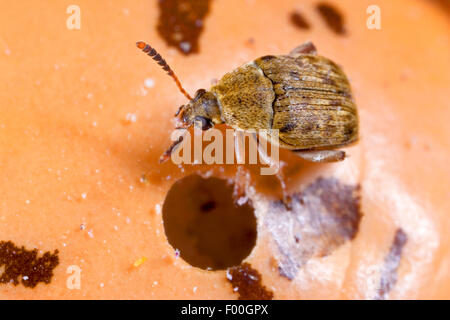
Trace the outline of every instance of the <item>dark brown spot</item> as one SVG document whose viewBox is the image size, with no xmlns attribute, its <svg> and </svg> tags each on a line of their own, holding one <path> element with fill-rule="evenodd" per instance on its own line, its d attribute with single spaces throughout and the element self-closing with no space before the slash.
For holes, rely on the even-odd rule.
<svg viewBox="0 0 450 320">
<path fill-rule="evenodd" d="M 211 0 L 159 0 L 159 5 L 160 13 L 157 28 L 158 32 L 169 45 L 174 47 L 184 54 L 199 53 L 199 37 L 203 30 L 204 26 L 203 22 L 209 11 Z"/>
<path fill-rule="evenodd" d="M 394 286 L 397 281 L 397 271 L 400 264 L 402 253 L 403 248 L 407 241 L 407 236 L 405 232 L 399 227 L 396 231 L 391 247 L 388 254 L 385 259 L 383 269 L 381 273 L 381 278 L 378 292 L 376 298 L 381 300 L 386 298 L 388 294 Z"/>
<path fill-rule="evenodd" d="M 252 268 L 250 264 L 244 263 L 239 266 L 233 267 L 228 269 L 227 274 L 227 279 L 231 284 L 233 288 L 239 295 L 239 300 L 269 300 L 273 299 L 273 294 L 271 291 L 267 290 L 265 286 L 263 286 L 260 273 L 256 270 Z"/>
<path fill-rule="evenodd" d="M 23 247 L 17 247 L 12 241 L 0 241 L 0 270 L 4 270 L 0 275 L 0 284 L 12 283 L 16 286 L 21 283 L 24 287 L 34 288 L 41 282 L 46 284 L 50 283 L 53 276 L 53 270 L 59 263 L 58 250 L 55 250 L 54 253 L 46 252 L 40 257 L 38 257 L 38 249 L 27 250 Z"/>
<path fill-rule="evenodd" d="M 208 201 L 204 203 L 203 203 L 200 208 L 200 210 L 204 212 L 208 212 L 212 210 L 216 207 L 216 202 L 214 201 Z"/>
<path fill-rule="evenodd" d="M 290 20 L 292 24 L 301 29 L 308 29 L 310 28 L 310 24 L 308 23 L 304 17 L 300 12 L 296 11 L 297 12 L 292 12 L 290 15 Z"/>
<path fill-rule="evenodd" d="M 303 192 L 291 195 L 291 209 L 287 210 L 281 202 L 271 202 L 267 217 L 268 227 L 279 250 L 279 271 L 281 275 L 290 279 L 294 279 L 299 269 L 310 259 L 314 257 L 322 257 L 328 255 L 347 241 L 351 240 L 356 236 L 362 215 L 360 211 L 360 187 L 356 186 L 343 184 L 334 178 L 320 178 L 305 188 Z"/>
<path fill-rule="evenodd" d="M 296 128 L 296 124 L 294 123 L 288 123 L 284 125 L 280 130 L 280 132 L 284 133 L 287 132 L 291 131 Z"/>
<path fill-rule="evenodd" d="M 325 21 L 329 28 L 333 30 L 336 33 L 342 35 L 346 34 L 346 31 L 344 25 L 344 20 L 342 14 L 336 8 L 329 4 L 325 3 L 320 3 L 317 5 L 317 9 Z"/>
</svg>

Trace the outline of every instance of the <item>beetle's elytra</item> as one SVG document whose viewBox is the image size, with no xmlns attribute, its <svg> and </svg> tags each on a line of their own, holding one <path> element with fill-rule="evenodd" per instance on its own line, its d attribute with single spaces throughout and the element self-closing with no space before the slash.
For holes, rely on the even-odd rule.
<svg viewBox="0 0 450 320">
<path fill-rule="evenodd" d="M 339 161 L 345 159 L 345 151 L 335 150 L 358 140 L 358 120 L 357 109 L 352 97 L 349 81 L 339 66 L 327 58 L 317 55 L 314 45 L 310 42 L 305 43 L 291 51 L 289 55 L 263 56 L 226 74 L 208 91 L 202 89 L 198 90 L 194 98 L 190 97 L 182 87 L 177 77 L 162 57 L 150 45 L 138 41 L 137 46 L 158 62 L 169 75 L 173 77 L 181 91 L 190 100 L 188 104 L 180 107 L 176 115 L 180 123 L 180 127 L 187 128 L 198 122 L 204 131 L 216 124 L 224 123 L 239 130 L 279 129 L 279 140 L 271 139 L 272 143 L 291 150 L 304 159 L 317 162 Z M 168 159 L 176 144 L 180 144 L 181 138 L 161 157 L 161 162 Z"/>
</svg>

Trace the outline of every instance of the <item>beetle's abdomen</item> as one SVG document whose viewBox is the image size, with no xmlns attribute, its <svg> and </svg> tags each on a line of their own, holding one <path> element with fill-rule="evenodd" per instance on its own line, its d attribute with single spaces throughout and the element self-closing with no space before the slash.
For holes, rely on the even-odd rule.
<svg viewBox="0 0 450 320">
<path fill-rule="evenodd" d="M 220 106 L 224 122 L 237 129 L 245 130 L 256 129 L 270 129 L 272 124 L 274 110 L 272 106 L 275 99 L 275 93 L 271 80 L 265 76 L 260 68 L 253 63 L 248 63 L 224 75 L 217 85 L 213 86 L 211 90 L 216 96 Z"/>
<path fill-rule="evenodd" d="M 325 147 L 335 147 L 345 145 L 358 139 L 358 120 L 356 107 L 352 99 L 350 85 L 344 73 L 334 62 L 321 56 L 305 54 L 295 58 L 290 56 L 268 56 L 257 59 L 255 62 L 272 82 L 276 96 L 273 105 L 274 114 L 272 128 L 279 130 L 280 146 L 291 149 L 307 149 Z"/>
</svg>

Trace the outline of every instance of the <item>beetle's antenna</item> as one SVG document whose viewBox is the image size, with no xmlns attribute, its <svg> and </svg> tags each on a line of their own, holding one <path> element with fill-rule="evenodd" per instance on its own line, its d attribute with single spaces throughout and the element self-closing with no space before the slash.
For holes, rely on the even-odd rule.
<svg viewBox="0 0 450 320">
<path fill-rule="evenodd" d="M 192 98 L 186 91 L 182 86 L 181 83 L 178 78 L 168 64 L 156 50 L 148 44 L 142 41 L 138 41 L 136 44 L 139 49 L 140 49 L 148 55 L 160 65 L 167 73 L 167 74 L 173 78 L 181 92 L 190 100 L 192 100 Z"/>
</svg>

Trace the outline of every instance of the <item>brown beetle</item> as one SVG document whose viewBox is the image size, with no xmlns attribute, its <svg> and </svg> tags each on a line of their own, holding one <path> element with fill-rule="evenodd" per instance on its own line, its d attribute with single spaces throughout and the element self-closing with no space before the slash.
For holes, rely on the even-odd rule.
<svg viewBox="0 0 450 320">
<path fill-rule="evenodd" d="M 137 46 L 154 59 L 175 81 L 183 94 L 190 100 L 188 104 L 181 106 L 175 116 L 179 118 L 180 128 L 187 128 L 196 123 L 200 123 L 201 129 L 206 130 L 217 124 L 225 123 L 238 130 L 279 129 L 279 140 L 271 138 L 271 142 L 291 150 L 304 159 L 316 162 L 342 161 L 345 157 L 345 151 L 335 150 L 358 140 L 358 120 L 357 109 L 352 97 L 350 85 L 347 78 L 339 66 L 327 58 L 317 55 L 315 46 L 309 41 L 292 50 L 289 55 L 263 56 L 224 75 L 221 80 L 208 91 L 200 89 L 192 99 L 183 88 L 172 70 L 162 57 L 150 45 L 138 41 Z M 167 161 L 174 148 L 182 141 L 181 137 L 161 156 L 161 162 Z"/>
</svg>

